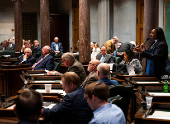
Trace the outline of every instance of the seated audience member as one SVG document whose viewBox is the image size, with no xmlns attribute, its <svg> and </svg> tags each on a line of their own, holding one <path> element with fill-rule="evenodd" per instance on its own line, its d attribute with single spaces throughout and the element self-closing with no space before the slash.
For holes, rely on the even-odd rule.
<svg viewBox="0 0 170 124">
<path fill-rule="evenodd" d="M 25 54 L 24 53 L 25 48 L 31 48 L 31 45 L 30 40 L 25 40 L 27 41 L 23 40 L 24 43 L 21 49 L 21 54 Z M 32 52 L 32 54 L 33 54 L 33 53 Z"/>
<path fill-rule="evenodd" d="M 50 55 L 50 52 L 51 50 L 49 46 L 44 46 L 42 49 L 42 54 L 38 59 L 37 61 L 32 67 L 33 70 L 53 70 L 54 66 L 54 60 L 53 56 Z"/>
<path fill-rule="evenodd" d="M 102 82 L 106 84 L 107 85 L 115 85 L 119 83 L 115 80 L 111 80 L 108 78 L 110 74 L 110 66 L 106 63 L 102 63 L 100 64 L 99 64 L 97 68 L 97 72 L 98 82 Z"/>
<path fill-rule="evenodd" d="M 0 50 L 10 50 L 9 46 L 8 48 L 8 44 L 7 40 L 5 40 L 2 42 L 2 46 L 0 46 Z"/>
<path fill-rule="evenodd" d="M 98 60 L 91 60 L 88 65 L 88 70 L 90 74 L 86 77 L 85 81 L 83 82 L 81 86 L 84 88 L 91 83 L 95 81 L 98 81 L 97 74 L 97 67 L 101 62 Z"/>
<path fill-rule="evenodd" d="M 132 66 L 134 68 L 135 74 L 142 74 L 142 67 L 139 60 L 135 58 L 135 56 L 132 50 L 130 49 L 126 49 L 124 53 L 124 60 L 121 61 L 120 64 L 124 64 Z"/>
<path fill-rule="evenodd" d="M 51 50 L 55 53 L 55 57 L 61 57 L 63 53 L 63 48 L 62 43 L 59 42 L 59 38 L 57 37 L 55 37 L 54 40 L 55 41 L 51 43 Z"/>
<path fill-rule="evenodd" d="M 29 90 L 30 91 L 26 91 L 19 95 L 18 99 L 17 97 L 16 105 L 14 107 L 14 112 L 16 113 L 17 117 L 19 120 L 18 124 L 41 124 L 37 121 L 39 121 L 39 118 L 41 114 L 43 101 L 42 95 L 39 93 L 38 92 Z"/>
<path fill-rule="evenodd" d="M 101 61 L 101 63 L 114 63 L 114 59 L 112 55 L 111 54 L 107 54 L 107 48 L 104 46 L 102 46 L 101 49 L 101 53 L 97 54 L 96 59 Z"/>
<path fill-rule="evenodd" d="M 35 57 L 38 51 L 41 51 L 41 46 L 40 48 L 38 40 L 34 40 L 33 42 L 33 46 L 31 46 L 31 49 L 34 54 L 32 55 Z"/>
<path fill-rule="evenodd" d="M 91 41 L 91 48 L 90 46 L 91 50 L 91 54 L 92 53 L 94 45 L 93 41 L 92 43 Z"/>
<path fill-rule="evenodd" d="M 65 66 L 68 67 L 68 72 L 75 72 L 80 78 L 82 83 L 84 81 L 86 77 L 86 73 L 83 66 L 80 62 L 75 59 L 74 54 L 67 52 L 68 53 L 64 53 L 62 56 L 62 61 Z M 49 75 L 58 75 L 59 73 L 60 72 L 52 71 L 47 73 Z"/>
<path fill-rule="evenodd" d="M 110 40 L 106 41 L 104 45 L 107 49 L 107 53 L 110 54 L 114 55 L 113 54 L 113 51 L 117 50 L 116 49 L 115 45 L 118 41 L 119 40 L 116 36 L 114 37 Z"/>
<path fill-rule="evenodd" d="M 92 83 L 86 87 L 84 96 L 87 100 L 87 102 L 93 111 L 93 115 L 94 115 L 92 119 L 89 123 L 90 124 L 126 124 L 126 120 L 124 115 L 122 111 L 119 107 L 114 104 L 106 102 L 109 96 L 109 90 L 107 85 L 103 83 L 99 82 L 95 82 L 93 83 Z"/>
<path fill-rule="evenodd" d="M 15 48 L 15 44 L 12 43 L 13 39 L 8 39 L 9 46 L 8 44 L 8 46 L 10 50 L 14 50 Z"/>
<path fill-rule="evenodd" d="M 113 55 L 116 56 L 117 56 L 117 51 L 123 43 L 122 42 L 118 42 L 117 45 L 117 50 L 114 51 Z"/>
<path fill-rule="evenodd" d="M 15 65 L 28 64 L 31 66 L 36 62 L 36 60 L 32 55 L 32 50 L 30 48 L 26 48 L 24 51 L 25 55 L 20 56 L 19 60 L 16 64 L 15 62 Z"/>
<path fill-rule="evenodd" d="M 129 43 L 131 42 L 125 42 L 127 43 L 123 43 L 117 51 L 117 56 L 123 56 L 123 52 L 127 49 L 132 49 L 133 48 L 133 44 Z"/>
<path fill-rule="evenodd" d="M 49 109 L 44 109 L 42 115 L 47 119 L 52 122 L 54 121 L 58 124 L 58 120 L 62 118 L 63 122 L 63 124 L 87 124 L 91 119 L 93 115 L 92 111 L 89 106 L 88 107 L 87 101 L 84 97 L 84 88 L 83 88 L 79 85 L 81 84 L 79 76 L 76 73 L 72 72 L 67 72 L 61 76 L 62 82 L 63 91 L 67 92 L 66 93 L 66 94 L 60 103 L 54 106 L 53 108 Z"/>
<path fill-rule="evenodd" d="M 93 48 L 92 51 L 91 56 L 91 60 L 94 59 L 96 59 L 97 54 L 101 53 L 100 52 L 100 49 L 98 44 L 96 43 L 95 43 Z"/>
</svg>

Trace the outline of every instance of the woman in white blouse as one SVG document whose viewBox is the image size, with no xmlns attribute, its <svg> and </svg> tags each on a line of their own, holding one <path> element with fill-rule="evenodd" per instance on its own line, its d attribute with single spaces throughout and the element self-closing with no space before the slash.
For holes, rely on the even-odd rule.
<svg viewBox="0 0 170 124">
<path fill-rule="evenodd" d="M 91 54 L 91 59 L 96 59 L 97 54 L 100 53 L 100 49 L 98 43 L 95 43 Z"/>
</svg>

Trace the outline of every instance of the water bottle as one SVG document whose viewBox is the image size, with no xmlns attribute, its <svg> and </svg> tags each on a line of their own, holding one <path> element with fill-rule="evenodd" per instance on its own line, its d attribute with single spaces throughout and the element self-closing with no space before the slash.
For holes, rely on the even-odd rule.
<svg viewBox="0 0 170 124">
<path fill-rule="evenodd" d="M 163 91 L 164 93 L 168 93 L 168 82 L 169 81 L 165 80 L 164 83 Z"/>
</svg>

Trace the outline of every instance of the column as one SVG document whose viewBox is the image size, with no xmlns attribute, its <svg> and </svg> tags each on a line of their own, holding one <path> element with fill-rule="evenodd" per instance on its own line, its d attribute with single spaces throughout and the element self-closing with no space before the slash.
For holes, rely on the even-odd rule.
<svg viewBox="0 0 170 124">
<path fill-rule="evenodd" d="M 110 29 L 110 15 L 109 17 L 110 13 L 110 0 L 98 0 L 98 24 L 99 38 L 99 42 L 100 46 L 104 44 L 107 40 L 112 39 L 110 38 L 114 36 L 110 36 L 110 31 L 109 33 Z"/>
<path fill-rule="evenodd" d="M 90 4 L 89 0 L 79 0 L 79 61 L 85 64 L 87 64 L 91 59 L 90 44 L 91 40 L 90 42 Z"/>
<path fill-rule="evenodd" d="M 14 18 L 15 32 L 15 52 L 20 52 L 22 44 L 22 19 L 21 4 L 21 0 L 17 0 L 13 1 L 14 3 Z"/>
<path fill-rule="evenodd" d="M 49 0 L 40 0 L 40 15 L 41 29 L 41 47 L 45 46 L 46 45 L 50 45 L 50 26 L 49 11 Z"/>
<path fill-rule="evenodd" d="M 151 30 L 157 27 L 158 27 L 158 2 L 160 1 L 156 0 L 144 0 L 144 19 L 143 34 L 143 40 L 145 41 L 149 36 L 151 32 Z M 143 64 L 143 74 L 145 74 L 146 63 L 146 59 L 143 59 L 142 66 Z M 151 44 L 154 41 L 149 40 L 145 45 L 145 48 L 148 49 L 148 48 Z"/>
</svg>

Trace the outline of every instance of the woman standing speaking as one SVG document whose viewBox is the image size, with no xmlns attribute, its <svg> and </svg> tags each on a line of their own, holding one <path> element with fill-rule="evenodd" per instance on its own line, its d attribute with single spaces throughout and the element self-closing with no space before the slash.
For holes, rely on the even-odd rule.
<svg viewBox="0 0 170 124">
<path fill-rule="evenodd" d="M 137 52 L 141 53 L 141 56 L 147 60 L 146 63 L 146 75 L 153 76 L 157 78 L 157 79 L 161 79 L 161 76 L 165 74 L 164 73 L 166 66 L 166 62 L 168 58 L 168 46 L 165 39 L 164 33 L 162 28 L 158 27 L 152 30 L 149 38 L 154 41 L 148 49 L 147 51 L 145 48 L 145 43 L 142 43 L 140 47 L 139 48 L 135 48 L 134 51 Z"/>
</svg>

